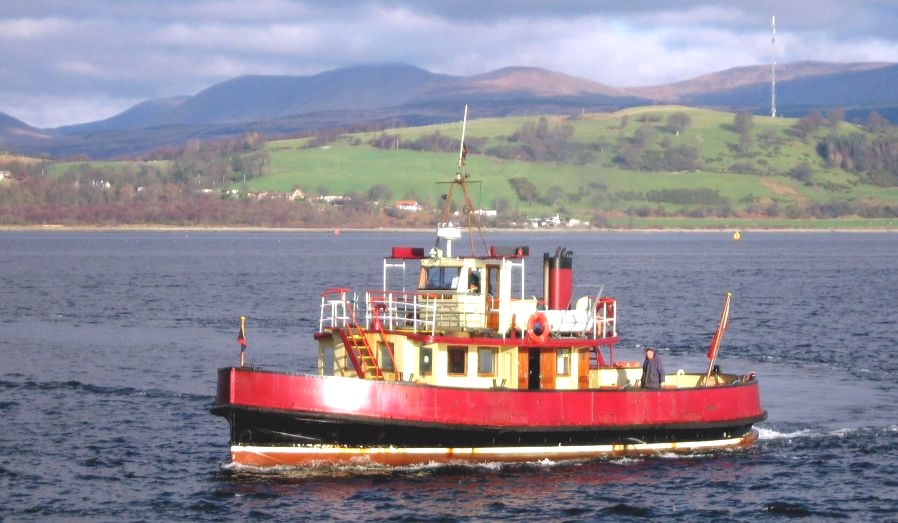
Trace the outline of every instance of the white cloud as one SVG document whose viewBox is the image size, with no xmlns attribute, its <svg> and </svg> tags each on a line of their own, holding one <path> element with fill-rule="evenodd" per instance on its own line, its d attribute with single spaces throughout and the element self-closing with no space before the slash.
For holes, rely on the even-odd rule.
<svg viewBox="0 0 898 523">
<path fill-rule="evenodd" d="M 63 73 L 69 73 L 81 76 L 100 78 L 109 78 L 113 73 L 105 69 L 94 63 L 78 60 L 73 61 L 62 61 L 57 64 L 57 69 Z"/>
<path fill-rule="evenodd" d="M 4 40 L 8 41 L 19 40 L 33 40 L 48 36 L 54 35 L 62 31 L 67 31 L 71 29 L 72 25 L 70 21 L 59 18 L 0 18 L 0 41 Z"/>
<path fill-rule="evenodd" d="M 795 35 L 795 39 L 784 39 L 778 38 L 778 44 L 783 46 L 784 60 L 810 60 L 840 62 L 895 62 L 898 58 L 898 41 L 890 41 L 879 38 L 864 38 L 849 42 L 838 41 L 826 35 L 819 34 L 811 35 Z"/>
<path fill-rule="evenodd" d="M 212 50 L 220 52 L 227 51 L 265 53 L 277 55 L 289 54 L 299 50 L 308 51 L 317 49 L 317 44 L 322 38 L 320 29 L 309 25 L 277 23 L 268 25 L 232 25 L 216 23 L 194 25 L 183 23 L 177 23 L 162 28 L 155 34 L 150 37 L 151 41 L 181 50 L 194 52 Z"/>
<path fill-rule="evenodd" d="M 349 65 L 394 62 L 410 63 L 443 74 L 472 75 L 514 65 L 537 66 L 616 86 L 644 85 L 676 81 L 726 68 L 770 62 L 772 56 L 769 41 L 770 14 L 778 15 L 777 60 L 895 61 L 898 56 L 898 7 L 878 0 L 840 1 L 735 0 L 727 3 L 689 0 L 615 2 L 611 0 L 522 0 L 513 3 L 479 0 L 440 2 L 361 0 L 322 2 L 279 0 L 161 0 L 157 2 L 82 0 L 60 9 L 58 1 L 36 0 L 8 5 L 0 16 L 0 70 L 6 82 L 1 110 L 35 125 L 49 126 L 100 119 L 147 98 L 192 94 L 223 80 L 246 74 L 311 74 Z"/>
</svg>

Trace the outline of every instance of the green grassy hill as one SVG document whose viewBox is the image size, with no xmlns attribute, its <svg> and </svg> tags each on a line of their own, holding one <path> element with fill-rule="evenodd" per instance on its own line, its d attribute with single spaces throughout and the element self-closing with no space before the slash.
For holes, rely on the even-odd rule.
<svg viewBox="0 0 898 523">
<path fill-rule="evenodd" d="M 898 228 L 898 129 L 883 123 L 858 125 L 821 117 L 773 118 L 672 106 L 650 106 L 611 113 L 468 120 L 466 140 L 473 207 L 498 210 L 498 218 L 485 220 L 486 225 L 521 226 L 529 219 L 558 215 L 563 219 L 575 218 L 599 227 L 676 228 L 738 227 L 859 228 Z M 100 162 L 85 161 L 24 163 L 9 157 L 0 166 L 13 173 L 0 192 L 0 224 L 61 223 L 252 225 L 306 227 L 328 225 L 377 227 L 430 225 L 442 204 L 441 196 L 456 173 L 461 121 L 437 125 L 352 134 L 323 133 L 309 138 L 265 142 L 258 132 L 219 142 L 191 142 L 182 150 L 169 151 L 157 160 Z M 341 207 L 250 194 L 268 192 L 286 193 L 301 187 L 308 195 L 351 195 L 353 204 Z M 432 213 L 403 214 L 392 207 L 398 199 L 415 199 Z"/>
<path fill-rule="evenodd" d="M 829 134 L 867 133 L 862 128 L 848 123 L 822 124 L 805 137 L 795 134 L 796 119 L 752 116 L 749 144 L 741 148 L 732 113 L 671 106 L 633 108 L 610 114 L 586 114 L 573 118 L 545 116 L 549 129 L 570 128 L 567 147 L 575 152 L 566 160 L 540 161 L 500 158 L 489 153 L 496 148 L 521 146 L 512 136 L 526 123 L 535 124 L 536 117 L 472 120 L 467 123 L 467 142 L 478 146 L 467 158 L 467 170 L 478 184 L 471 185 L 475 208 L 503 207 L 517 216 L 560 215 L 584 220 L 597 219 L 611 225 L 704 226 L 780 226 L 820 215 L 820 205 L 850 209 L 837 219 L 812 222 L 827 228 L 838 224 L 895 227 L 896 220 L 861 219 L 851 214 L 851 209 L 882 206 L 898 209 L 898 186 L 871 185 L 863 176 L 828 166 L 817 150 L 820 139 Z M 298 186 L 311 194 L 365 193 L 379 183 L 392 191 L 392 199 L 412 198 L 435 207 L 442 189 L 434 185 L 453 176 L 458 158 L 456 152 L 425 152 L 402 149 L 377 149 L 367 143 L 381 132 L 346 135 L 325 146 L 308 148 L 308 140 L 272 141 L 265 146 L 271 160 L 265 175 L 247 182 L 251 191 L 286 191 Z M 694 168 L 681 170 L 637 170 L 621 158 L 641 133 L 642 159 L 664 157 L 666 151 L 682 148 L 695 154 Z M 386 131 L 404 142 L 437 133 L 457 141 L 461 131 L 460 121 L 446 124 Z M 508 181 L 522 176 L 536 187 L 540 196 L 533 201 L 521 201 Z M 678 133 L 668 125 L 668 117 L 675 113 L 685 114 L 690 122 Z"/>
</svg>

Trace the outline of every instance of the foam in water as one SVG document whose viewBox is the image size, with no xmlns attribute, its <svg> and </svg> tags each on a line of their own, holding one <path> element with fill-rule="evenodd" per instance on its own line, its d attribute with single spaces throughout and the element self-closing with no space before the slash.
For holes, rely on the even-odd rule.
<svg viewBox="0 0 898 523">
<path fill-rule="evenodd" d="M 759 440 L 768 440 L 789 439 L 819 435 L 819 433 L 815 433 L 808 429 L 804 429 L 786 433 L 777 431 L 773 429 L 756 426 L 755 428 L 759 431 Z"/>
</svg>

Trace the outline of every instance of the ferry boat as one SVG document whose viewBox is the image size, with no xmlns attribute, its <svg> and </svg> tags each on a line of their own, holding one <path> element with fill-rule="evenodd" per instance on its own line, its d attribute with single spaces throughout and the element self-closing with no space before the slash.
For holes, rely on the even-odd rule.
<svg viewBox="0 0 898 523">
<path fill-rule="evenodd" d="M 384 258 L 380 289 L 329 288 L 320 294 L 320 320 L 313 338 L 317 344 L 317 373 L 313 375 L 246 365 L 241 351 L 241 365 L 219 369 L 216 398 L 210 412 L 226 418 L 230 426 L 230 456 L 233 463 L 260 467 L 353 464 L 408 465 L 441 462 L 511 462 L 581 460 L 607 456 L 640 455 L 747 447 L 759 437 L 752 425 L 767 418 L 760 402 L 757 374 L 725 374 L 715 370 L 716 353 L 727 324 L 729 293 L 709 351 L 708 370 L 668 372 L 660 388 L 643 388 L 643 362 L 615 360 L 614 347 L 619 343 L 617 299 L 603 294 L 602 286 L 573 286 L 573 252 L 564 248 L 543 255 L 542 298 L 530 295 L 524 277 L 528 246 L 486 246 L 468 192 L 463 127 L 458 170 L 450 185 L 433 247 L 394 246 Z M 471 253 L 457 254 L 455 242 L 463 238 L 463 228 L 467 229 Z M 457 219 L 450 204 L 454 190 L 461 193 L 463 208 Z M 475 253 L 475 233 L 483 247 Z M 414 281 L 404 288 L 404 274 Z M 242 322 L 238 340 L 245 339 Z"/>
</svg>

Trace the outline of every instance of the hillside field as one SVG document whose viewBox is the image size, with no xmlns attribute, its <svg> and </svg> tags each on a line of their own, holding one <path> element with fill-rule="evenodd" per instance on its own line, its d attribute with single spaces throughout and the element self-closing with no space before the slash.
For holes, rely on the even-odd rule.
<svg viewBox="0 0 898 523">
<path fill-rule="evenodd" d="M 613 226 L 652 224 L 664 227 L 728 226 L 732 225 L 781 227 L 796 223 L 802 209 L 812 205 L 853 202 L 894 206 L 898 200 L 898 187 L 871 186 L 851 172 L 828 167 L 816 150 L 818 140 L 827 133 L 865 132 L 859 126 L 842 122 L 802 138 L 791 135 L 796 119 L 752 116 L 752 144 L 747 153 L 739 150 L 739 134 L 733 130 L 734 114 L 673 106 L 635 108 L 608 114 L 586 114 L 573 118 L 545 116 L 549 127 L 570 126 L 573 131 L 570 139 L 590 151 L 586 161 L 564 162 L 539 162 L 500 158 L 480 152 L 467 155 L 467 169 L 472 179 L 472 198 L 475 208 L 491 209 L 500 206 L 528 216 L 555 215 L 588 220 L 600 213 Z M 389 188 L 393 199 L 412 199 L 436 207 L 442 189 L 435 184 L 450 179 L 456 171 L 457 153 L 374 148 L 367 143 L 382 132 L 344 135 L 328 145 L 308 149 L 307 139 L 275 141 L 266 144 L 271 162 L 265 175 L 247 182 L 251 191 L 287 191 L 298 186 L 311 194 L 324 193 L 333 194 L 364 193 L 379 183 Z M 687 146 L 698 152 L 698 169 L 683 171 L 643 171 L 624 168 L 619 159 L 621 149 L 641 127 L 650 127 L 654 142 L 646 146 L 647 151 L 663 141 L 667 147 Z M 480 151 L 514 143 L 510 137 L 524 124 L 538 120 L 534 117 L 468 120 L 466 142 L 477 143 Z M 646 200 L 650 191 L 696 191 L 706 189 L 718 192 L 720 199 L 709 205 Z M 461 134 L 461 121 L 438 125 L 385 131 L 406 141 L 437 133 L 457 141 Z M 808 221 L 800 226 L 894 227 L 897 220 L 844 218 Z M 508 181 L 516 176 L 530 180 L 543 197 L 532 201 L 520 201 Z M 673 113 L 687 114 L 690 123 L 678 133 L 669 130 L 665 120 Z M 791 217 L 751 216 L 755 208 L 773 205 L 791 212 Z M 788 173 L 803 163 L 814 173 L 810 180 L 799 180 Z M 705 210 L 685 216 L 666 216 L 670 214 L 687 214 L 698 207 Z"/>
<path fill-rule="evenodd" d="M 522 227 L 530 220 L 555 216 L 605 228 L 723 228 L 898 229 L 898 128 L 846 122 L 838 117 L 773 118 L 675 106 L 647 106 L 610 113 L 479 119 L 473 107 L 466 127 L 466 163 L 473 209 L 497 210 L 498 216 L 483 220 L 487 226 Z M 12 169 L 12 176 L 0 186 L 0 222 L 12 224 L 44 223 L 169 224 L 295 226 L 419 226 L 432 223 L 443 204 L 441 197 L 458 171 L 461 120 L 436 125 L 356 133 L 324 132 L 304 138 L 266 141 L 258 132 L 219 142 L 192 141 L 185 148 L 142 160 L 100 161 L 61 161 L 8 158 L 0 169 Z M 351 205 L 341 208 L 308 201 L 323 195 L 350 197 Z M 396 200 L 417 200 L 425 209 L 413 216 L 395 210 Z M 283 199 L 297 188 L 306 192 L 306 202 Z"/>
</svg>

